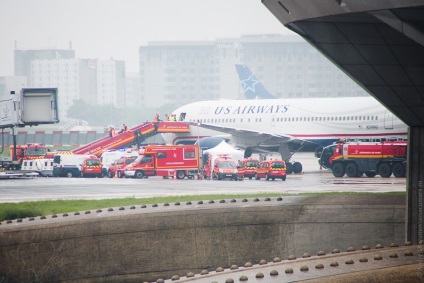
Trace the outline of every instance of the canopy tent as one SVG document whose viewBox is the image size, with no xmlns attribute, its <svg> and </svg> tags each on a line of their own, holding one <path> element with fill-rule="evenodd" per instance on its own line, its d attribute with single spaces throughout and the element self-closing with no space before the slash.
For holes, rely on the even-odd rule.
<svg viewBox="0 0 424 283">
<path fill-rule="evenodd" d="M 219 155 L 223 154 L 230 155 L 236 163 L 237 162 L 244 158 L 244 152 L 240 150 L 235 149 L 235 148 L 228 144 L 224 141 L 222 141 L 222 142 L 213 148 L 203 151 L 203 153 L 207 153 L 211 155 Z"/>
</svg>

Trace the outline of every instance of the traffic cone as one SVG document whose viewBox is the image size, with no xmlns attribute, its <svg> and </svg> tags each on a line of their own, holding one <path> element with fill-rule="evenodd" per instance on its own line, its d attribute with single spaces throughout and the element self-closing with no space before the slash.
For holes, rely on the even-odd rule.
<svg viewBox="0 0 424 283">
<path fill-rule="evenodd" d="M 115 173 L 114 178 L 118 178 L 118 172 L 117 174 L 118 171 L 116 169 Z"/>
<path fill-rule="evenodd" d="M 174 170 L 174 174 L 173 179 L 176 180 L 177 179 L 176 176 L 176 170 Z"/>
</svg>

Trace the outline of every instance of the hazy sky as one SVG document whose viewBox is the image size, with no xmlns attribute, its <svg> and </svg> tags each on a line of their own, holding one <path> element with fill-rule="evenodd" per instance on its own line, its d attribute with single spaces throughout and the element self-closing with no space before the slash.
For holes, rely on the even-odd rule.
<svg viewBox="0 0 424 283">
<path fill-rule="evenodd" d="M 13 75 L 13 51 L 17 40 L 17 49 L 42 49 L 51 48 L 68 49 L 70 40 L 78 58 L 94 58 L 103 59 L 112 58 L 126 61 L 127 71 L 138 71 L 138 47 L 150 41 L 191 40 L 211 40 L 224 37 L 237 37 L 241 35 L 270 33 L 289 34 L 294 34 L 283 26 L 259 0 L 105 0 L 0 0 L 0 25 L 2 30 L 0 38 L 0 76 L 8 76 Z"/>
</svg>

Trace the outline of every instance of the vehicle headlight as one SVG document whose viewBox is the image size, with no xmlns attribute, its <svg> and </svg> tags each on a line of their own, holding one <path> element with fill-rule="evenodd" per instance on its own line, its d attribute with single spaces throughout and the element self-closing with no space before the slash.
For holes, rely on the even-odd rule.
<svg viewBox="0 0 424 283">
<path fill-rule="evenodd" d="M 219 169 L 219 173 L 223 173 L 224 172 L 223 169 Z"/>
</svg>

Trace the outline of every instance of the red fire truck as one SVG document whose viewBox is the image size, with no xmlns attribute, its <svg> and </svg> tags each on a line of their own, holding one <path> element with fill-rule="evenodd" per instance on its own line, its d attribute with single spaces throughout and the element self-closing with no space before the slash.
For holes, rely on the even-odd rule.
<svg viewBox="0 0 424 283">
<path fill-rule="evenodd" d="M 260 162 L 259 166 L 258 166 L 255 179 L 260 180 L 261 178 L 265 178 L 266 180 L 270 180 L 270 179 L 274 181 L 277 178 L 282 179 L 284 182 L 286 179 L 286 165 L 285 161 L 281 160 L 266 160 L 261 162 Z"/>
<path fill-rule="evenodd" d="M 256 175 L 257 169 L 259 165 L 259 160 L 257 159 L 247 158 L 249 159 L 244 159 L 239 161 L 237 165 L 238 172 L 239 176 L 239 178 L 247 178 L 251 179 L 255 177 Z"/>
<path fill-rule="evenodd" d="M 138 178 L 138 179 L 150 176 L 174 177 L 174 174 L 177 179 L 182 179 L 186 177 L 193 179 L 192 178 L 199 173 L 199 147 L 196 145 L 175 145 L 170 146 L 160 145 L 151 145 L 140 149 L 138 158 L 132 163 L 125 167 L 125 176 L 128 177 Z"/>
<path fill-rule="evenodd" d="M 396 177 L 405 177 L 406 173 L 407 141 L 389 141 L 385 142 L 341 142 L 325 147 L 322 152 L 321 156 L 318 163 L 325 168 L 331 169 L 334 177 L 343 177 L 345 174 L 349 177 L 361 177 L 364 172 L 367 177 L 373 177 L 378 174 L 384 178 L 389 178 L 392 174 Z"/>
<path fill-rule="evenodd" d="M 238 180 L 243 180 L 244 176 L 243 175 L 239 176 L 236 164 L 232 157 L 226 154 L 219 154 L 215 155 L 205 154 L 204 156 L 204 160 L 203 177 L 206 179 L 214 178 L 213 179 L 221 180 L 227 178 L 237 181 Z"/>
<path fill-rule="evenodd" d="M 101 178 L 103 177 L 102 170 L 102 164 L 100 159 L 96 157 L 89 157 L 84 159 L 81 168 L 81 177 L 97 177 Z"/>
<path fill-rule="evenodd" d="M 12 144 L 10 147 L 10 156 L 2 161 L 0 165 L 0 168 L 8 170 L 17 170 L 21 169 L 22 161 L 24 160 L 42 159 L 46 157 L 47 150 L 44 144 L 35 143 L 31 144 L 16 145 L 16 149 Z"/>
</svg>

